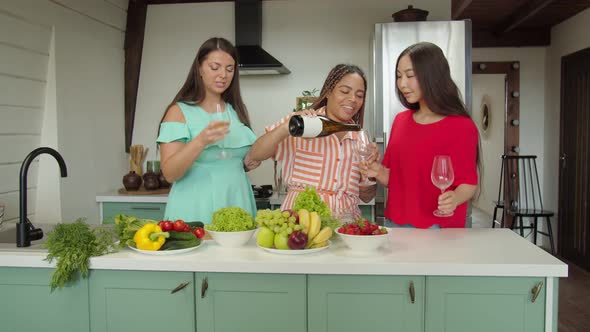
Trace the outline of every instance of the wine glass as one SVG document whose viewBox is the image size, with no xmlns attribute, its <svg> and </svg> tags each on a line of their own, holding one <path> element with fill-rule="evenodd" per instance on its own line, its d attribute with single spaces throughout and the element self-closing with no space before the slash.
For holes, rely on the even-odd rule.
<svg viewBox="0 0 590 332">
<path fill-rule="evenodd" d="M 225 125 L 229 126 L 231 122 L 229 111 L 225 110 L 222 110 L 220 104 L 216 104 L 216 111 L 212 116 L 212 120 L 218 121 L 222 122 L 217 126 L 225 126 Z M 229 151 L 225 150 L 224 144 L 225 138 L 223 138 L 219 143 L 221 150 L 217 157 L 219 159 L 223 159 L 231 157 L 231 153 Z"/>
<path fill-rule="evenodd" d="M 358 157 L 361 162 L 367 162 L 370 157 L 372 156 L 373 152 L 371 145 L 372 141 L 369 133 L 365 129 L 358 132 L 357 138 L 353 145 L 353 149 L 354 149 Z M 368 186 L 376 184 L 377 182 L 371 181 L 366 177 L 358 184 L 364 186 Z"/>
<path fill-rule="evenodd" d="M 450 156 L 442 155 L 438 155 L 434 157 L 431 175 L 432 182 L 435 186 L 441 190 L 441 195 L 449 187 L 450 187 L 454 180 L 454 174 L 451 160 Z M 452 211 L 447 213 L 437 209 L 432 213 L 438 217 L 449 217 L 453 215 Z"/>
</svg>

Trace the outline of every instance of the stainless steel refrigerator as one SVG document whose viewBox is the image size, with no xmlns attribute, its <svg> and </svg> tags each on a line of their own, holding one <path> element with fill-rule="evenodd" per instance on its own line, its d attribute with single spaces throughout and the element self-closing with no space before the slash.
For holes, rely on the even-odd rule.
<svg viewBox="0 0 590 332">
<path fill-rule="evenodd" d="M 471 70 L 472 59 L 471 54 L 471 21 L 467 20 L 457 21 L 407 22 L 381 23 L 375 25 L 372 49 L 372 64 L 371 69 L 373 80 L 372 80 L 373 130 L 377 142 L 383 144 L 381 148 L 385 149 L 393 120 L 397 114 L 406 109 L 399 101 L 395 91 L 396 79 L 396 62 L 399 55 L 404 49 L 413 44 L 424 41 L 434 43 L 442 49 L 449 63 L 452 77 L 460 90 L 464 101 L 470 111 L 472 99 Z M 376 201 L 384 201 L 386 197 L 386 190 L 379 190 Z M 470 210 L 468 211 L 467 226 L 471 226 Z"/>
</svg>

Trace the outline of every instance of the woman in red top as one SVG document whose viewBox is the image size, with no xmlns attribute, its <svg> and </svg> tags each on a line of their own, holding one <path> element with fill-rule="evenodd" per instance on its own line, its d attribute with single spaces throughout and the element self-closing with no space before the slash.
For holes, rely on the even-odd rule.
<svg viewBox="0 0 590 332">
<path fill-rule="evenodd" d="M 401 103 L 409 110 L 399 113 L 394 119 L 388 144 L 381 164 L 374 162 L 364 169 L 367 176 L 376 178 L 378 182 L 388 187 L 388 197 L 385 210 L 386 226 L 425 228 L 458 228 L 465 227 L 467 203 L 475 194 L 478 184 L 478 169 L 480 165 L 479 138 L 477 129 L 461 99 L 458 88 L 452 80 L 448 63 L 441 49 L 432 43 L 422 42 L 409 47 L 401 53 L 397 60 L 396 73 L 397 79 L 396 90 Z M 435 155 L 449 155 L 451 159 L 455 175 L 453 184 L 443 194 L 431 181 L 431 171 Z M 434 216 L 433 211 L 437 209 L 447 213 L 453 212 L 453 216 L 443 217 Z"/>
</svg>

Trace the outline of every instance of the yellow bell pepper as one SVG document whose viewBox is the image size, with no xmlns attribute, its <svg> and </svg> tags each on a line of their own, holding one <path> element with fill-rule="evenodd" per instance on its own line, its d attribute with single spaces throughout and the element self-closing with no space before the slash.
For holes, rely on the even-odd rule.
<svg viewBox="0 0 590 332">
<path fill-rule="evenodd" d="M 137 248 L 142 250 L 146 250 L 155 251 L 159 250 L 165 242 L 169 236 L 169 232 L 162 232 L 161 227 L 154 223 L 148 223 L 139 229 L 135 234 L 133 238 Z"/>
</svg>

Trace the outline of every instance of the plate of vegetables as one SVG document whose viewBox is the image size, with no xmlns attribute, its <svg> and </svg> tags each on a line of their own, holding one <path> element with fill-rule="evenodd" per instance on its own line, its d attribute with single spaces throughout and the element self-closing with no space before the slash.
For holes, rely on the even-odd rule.
<svg viewBox="0 0 590 332">
<path fill-rule="evenodd" d="M 136 248 L 133 247 L 129 245 L 127 246 L 133 251 L 147 255 L 159 256 L 163 256 L 180 254 L 190 252 L 195 250 L 202 246 L 203 242 L 201 241 L 197 246 L 191 247 L 183 249 L 167 250 L 158 250 L 154 251 L 148 250 L 143 250 Z"/>
<path fill-rule="evenodd" d="M 186 223 L 180 219 L 174 222 L 165 220 L 156 224 L 152 222 L 147 223 L 137 230 L 133 236 L 133 240 L 127 242 L 127 246 L 132 250 L 143 254 L 159 256 L 181 254 L 195 250 L 202 245 L 203 229 L 203 224 L 198 222 L 194 223 Z"/>
</svg>

